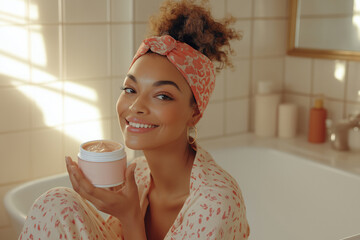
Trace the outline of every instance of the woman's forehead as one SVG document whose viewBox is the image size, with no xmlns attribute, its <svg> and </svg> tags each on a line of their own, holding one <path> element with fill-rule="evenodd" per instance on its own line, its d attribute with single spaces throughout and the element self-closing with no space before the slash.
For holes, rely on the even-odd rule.
<svg viewBox="0 0 360 240">
<path fill-rule="evenodd" d="M 173 81 L 178 85 L 180 89 L 186 88 L 190 88 L 184 77 L 182 75 L 177 69 L 166 57 L 153 53 L 149 53 L 144 55 L 137 59 L 128 72 L 128 76 L 130 75 L 134 77 L 138 81 L 152 80 L 155 81 Z"/>
</svg>

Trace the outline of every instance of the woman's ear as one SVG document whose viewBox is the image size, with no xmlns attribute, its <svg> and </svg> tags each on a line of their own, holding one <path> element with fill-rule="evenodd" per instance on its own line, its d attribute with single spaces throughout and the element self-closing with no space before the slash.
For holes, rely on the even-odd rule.
<svg viewBox="0 0 360 240">
<path fill-rule="evenodd" d="M 194 104 L 193 108 L 193 112 L 191 118 L 189 122 L 189 126 L 194 126 L 198 123 L 201 118 L 202 115 L 201 114 L 196 104 Z"/>
</svg>

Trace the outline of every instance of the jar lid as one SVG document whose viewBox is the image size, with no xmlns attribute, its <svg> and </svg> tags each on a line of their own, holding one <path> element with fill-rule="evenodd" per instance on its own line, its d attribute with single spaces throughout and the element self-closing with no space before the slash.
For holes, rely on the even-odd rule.
<svg viewBox="0 0 360 240">
<path fill-rule="evenodd" d="M 126 156 L 125 147 L 120 143 L 110 140 L 94 140 L 86 142 L 85 142 L 80 145 L 80 150 L 78 154 L 79 158 L 85 161 L 96 162 L 108 162 L 120 160 Z M 98 143 L 102 144 L 107 145 L 107 144 L 113 147 L 115 146 L 114 150 L 108 151 L 110 150 L 102 151 L 103 152 L 90 151 L 83 148 L 92 144 L 100 144 Z"/>
</svg>

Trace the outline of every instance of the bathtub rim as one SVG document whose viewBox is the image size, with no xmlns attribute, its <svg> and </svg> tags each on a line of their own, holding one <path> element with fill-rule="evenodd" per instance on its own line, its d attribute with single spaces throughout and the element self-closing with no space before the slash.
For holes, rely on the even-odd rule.
<svg viewBox="0 0 360 240">
<path fill-rule="evenodd" d="M 27 216 L 27 215 L 23 214 L 23 212 L 20 208 L 16 208 L 16 202 L 17 202 L 16 198 L 19 193 L 23 190 L 33 185 L 37 184 L 51 180 L 53 180 L 61 178 L 68 176 L 68 175 L 67 171 L 63 173 L 57 174 L 32 180 L 21 184 L 13 188 L 7 192 L 6 192 L 5 196 L 3 200 L 6 212 L 8 213 L 11 224 L 15 229 L 16 233 L 17 232 L 21 231 L 21 229 L 16 229 L 19 228 L 17 223 L 20 222 L 24 222 Z"/>
</svg>

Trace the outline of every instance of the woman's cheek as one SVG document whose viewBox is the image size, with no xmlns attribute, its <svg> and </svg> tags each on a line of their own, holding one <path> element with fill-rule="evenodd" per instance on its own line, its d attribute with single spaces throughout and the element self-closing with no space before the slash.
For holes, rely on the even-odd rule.
<svg viewBox="0 0 360 240">
<path fill-rule="evenodd" d="M 184 124 L 184 123 L 186 120 L 186 115 L 188 111 L 188 109 L 186 109 L 182 106 L 177 105 L 169 106 L 171 105 L 168 106 L 161 109 L 154 110 L 154 111 L 158 117 L 162 124 L 168 125 L 175 124 Z"/>
</svg>

